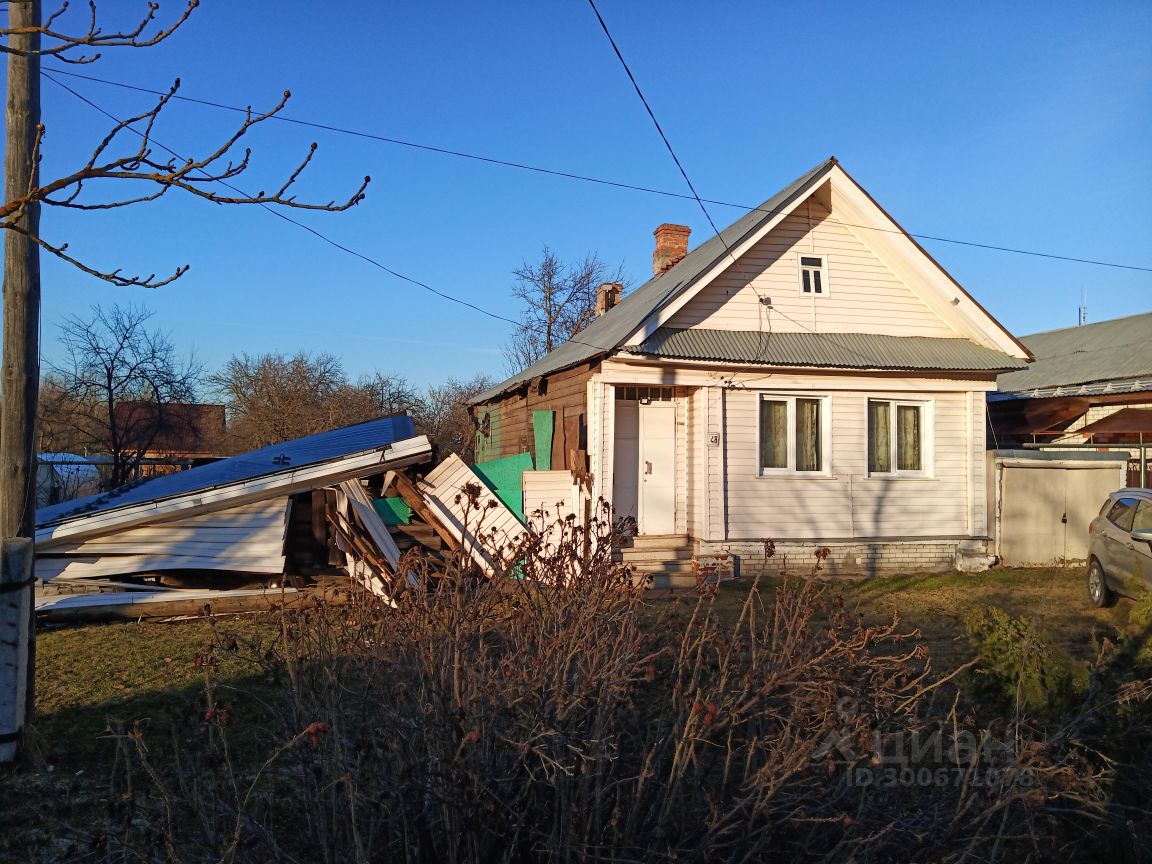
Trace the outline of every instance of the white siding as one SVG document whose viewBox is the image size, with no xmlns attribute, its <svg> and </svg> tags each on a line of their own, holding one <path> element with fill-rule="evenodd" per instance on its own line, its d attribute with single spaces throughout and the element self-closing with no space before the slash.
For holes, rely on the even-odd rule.
<svg viewBox="0 0 1152 864">
<path fill-rule="evenodd" d="M 687 433 L 685 463 L 685 501 L 687 532 L 696 537 L 703 537 L 706 533 L 706 523 L 708 463 L 707 400 L 710 391 L 706 388 L 694 388 L 687 391 Z"/>
<path fill-rule="evenodd" d="M 427 504 L 441 523 L 486 574 L 492 575 L 497 564 L 506 565 L 508 556 L 516 549 L 526 530 L 515 514 L 493 495 L 476 474 L 456 454 L 451 454 L 417 484 Z M 469 486 L 475 493 L 475 506 L 465 490 Z"/>
<path fill-rule="evenodd" d="M 969 536 L 969 509 L 984 496 L 982 481 L 978 482 L 971 452 L 973 442 L 966 393 L 880 390 L 840 391 L 829 394 L 831 438 L 828 476 L 760 476 L 758 468 L 758 400 L 762 391 L 740 389 L 719 392 L 725 404 L 725 470 L 721 478 L 712 478 L 712 505 L 727 499 L 727 537 L 719 538 L 715 519 L 708 539 L 807 538 L 816 539 Z M 918 399 L 931 402 L 932 457 L 930 477 L 875 478 L 867 476 L 866 429 L 868 398 Z M 794 392 L 824 394 L 817 380 L 809 390 Z M 716 487 L 718 479 L 728 487 L 726 497 Z"/>
<path fill-rule="evenodd" d="M 707 387 L 707 431 L 709 436 L 719 436 L 719 446 L 709 446 L 707 461 L 708 504 L 707 521 L 707 537 L 725 539 L 728 532 L 726 507 L 728 491 L 726 480 L 725 457 L 727 446 L 727 437 L 724 433 L 725 389 Z"/>
<path fill-rule="evenodd" d="M 688 442 L 689 438 L 688 421 L 688 407 L 689 401 L 686 388 L 676 388 L 674 397 L 675 413 L 675 499 L 674 532 L 678 534 L 688 533 Z"/>
<path fill-rule="evenodd" d="M 165 523 L 109 532 L 97 537 L 78 539 L 72 542 L 58 542 L 40 553 L 36 560 L 36 578 L 46 580 L 58 577 L 107 577 L 176 569 L 221 570 L 270 574 L 282 573 L 284 568 L 284 547 L 289 499 L 282 497 Z"/>
<path fill-rule="evenodd" d="M 954 338 L 960 335 L 923 302 L 866 244 L 851 228 L 829 217 L 828 209 L 813 199 L 758 242 L 748 253 L 701 291 L 667 322 L 667 326 L 730 330 L 845 332 Z M 798 255 L 804 254 L 826 255 L 827 281 L 826 296 L 802 295 L 799 290 Z M 762 297 L 772 298 L 770 308 L 760 302 Z"/>
</svg>

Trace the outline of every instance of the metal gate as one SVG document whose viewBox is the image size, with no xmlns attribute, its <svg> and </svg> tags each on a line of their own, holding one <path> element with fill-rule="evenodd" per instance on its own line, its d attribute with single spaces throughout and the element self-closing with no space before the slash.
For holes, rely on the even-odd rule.
<svg viewBox="0 0 1152 864">
<path fill-rule="evenodd" d="M 993 494 L 993 529 L 997 552 L 1002 564 L 1009 566 L 1066 566 L 1084 562 L 1087 556 L 1088 524 L 1095 517 L 1107 496 L 1125 484 L 1126 454 L 1091 453 L 1073 457 L 1032 451 L 1004 453 L 994 453 Z"/>
</svg>

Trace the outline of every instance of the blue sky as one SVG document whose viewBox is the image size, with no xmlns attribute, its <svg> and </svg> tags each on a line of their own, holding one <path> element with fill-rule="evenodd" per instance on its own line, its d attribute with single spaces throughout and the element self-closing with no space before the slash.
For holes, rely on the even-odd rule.
<svg viewBox="0 0 1152 864">
<path fill-rule="evenodd" d="M 701 195 L 754 206 L 828 155 L 835 156 L 908 231 L 1152 268 L 1152 3 L 879 4 L 651 3 L 600 0 L 600 9 Z M 222 4 L 208 0 L 170 41 L 148 50 L 108 50 L 98 63 L 68 70 L 161 89 L 180 77 L 184 96 L 265 108 L 290 88 L 287 116 L 680 193 L 687 190 L 585 2 L 343 4 L 339 11 L 290 0 Z M 402 373 L 419 385 L 484 372 L 501 377 L 508 326 L 404 283 L 256 208 L 219 207 L 175 194 L 155 204 L 105 213 L 45 212 L 42 233 L 94 266 L 147 274 L 192 265 L 180 281 L 155 291 L 114 288 L 46 257 L 44 261 L 43 356 L 57 357 L 58 321 L 95 303 L 136 302 L 155 310 L 155 323 L 214 368 L 236 353 L 330 351 L 353 377 L 376 370 Z M 254 168 L 237 185 L 254 190 L 274 185 L 316 141 L 321 149 L 300 184 L 300 198 L 325 201 L 351 193 L 365 173 L 373 177 L 366 201 L 345 214 L 288 214 L 403 273 L 504 316 L 515 318 L 511 270 L 547 244 L 569 260 L 594 252 L 641 284 L 650 272 L 653 229 L 663 221 L 689 224 L 694 247 L 708 236 L 708 224 L 694 202 L 539 175 L 273 121 L 250 134 Z M 924 246 L 990 311 L 1018 335 L 1074 324 L 1083 289 L 1093 322 L 1152 310 L 1152 274 L 1020 256 L 925 240 Z M 43 83 L 44 178 L 57 176 L 84 158 L 109 123 L 91 108 L 47 80 Z M 183 153 L 201 153 L 231 130 L 236 114 L 181 102 L 165 111 L 155 139 Z M 60 78 L 116 116 L 144 109 L 150 97 L 101 84 Z M 139 6 L 121 0 L 101 4 L 108 28 Z M 743 211 L 715 205 L 712 218 L 722 228 Z"/>
</svg>

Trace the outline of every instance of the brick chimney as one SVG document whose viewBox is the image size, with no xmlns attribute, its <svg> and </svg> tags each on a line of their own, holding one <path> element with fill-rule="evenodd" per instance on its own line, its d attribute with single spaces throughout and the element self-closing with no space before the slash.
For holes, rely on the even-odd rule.
<svg viewBox="0 0 1152 864">
<path fill-rule="evenodd" d="M 687 255 L 688 249 L 688 239 L 692 229 L 686 226 L 666 223 L 661 225 L 653 232 L 656 239 L 655 249 L 653 255 L 653 275 L 658 276 L 665 272 Z"/>
<path fill-rule="evenodd" d="M 596 306 L 595 313 L 598 318 L 618 303 L 623 289 L 623 285 L 616 283 L 601 283 L 596 290 Z"/>
</svg>

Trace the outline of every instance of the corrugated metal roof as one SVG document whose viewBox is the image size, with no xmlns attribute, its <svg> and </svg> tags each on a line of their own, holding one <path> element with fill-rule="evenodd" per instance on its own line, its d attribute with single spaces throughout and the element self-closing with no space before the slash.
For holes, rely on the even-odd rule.
<svg viewBox="0 0 1152 864">
<path fill-rule="evenodd" d="M 194 492 L 325 462 L 358 453 L 382 449 L 397 441 L 416 435 L 412 418 L 407 415 L 395 415 L 313 435 L 259 449 L 202 466 L 154 478 L 107 492 L 38 509 L 36 519 L 38 527 L 66 519 Z"/>
<path fill-rule="evenodd" d="M 1001 352 L 958 338 L 903 337 L 852 333 L 777 333 L 696 329 L 660 328 L 641 345 L 628 350 L 635 354 L 665 358 L 795 367 L 977 371 L 995 371 L 1023 368 L 1024 362 Z"/>
<path fill-rule="evenodd" d="M 810 170 L 718 234 L 703 243 L 665 273 L 652 279 L 626 296 L 619 304 L 598 318 L 576 336 L 524 370 L 474 398 L 472 404 L 486 402 L 536 377 L 565 369 L 616 349 L 655 311 L 686 290 L 727 254 L 727 249 L 739 245 L 743 239 L 769 221 L 797 195 L 837 163 L 833 156 Z"/>
<path fill-rule="evenodd" d="M 1037 359 L 1026 369 L 998 376 L 999 391 L 1032 395 L 1028 392 L 1100 382 L 1152 379 L 1152 312 L 1138 315 L 1091 324 L 1043 332 L 1020 338 Z"/>
</svg>

